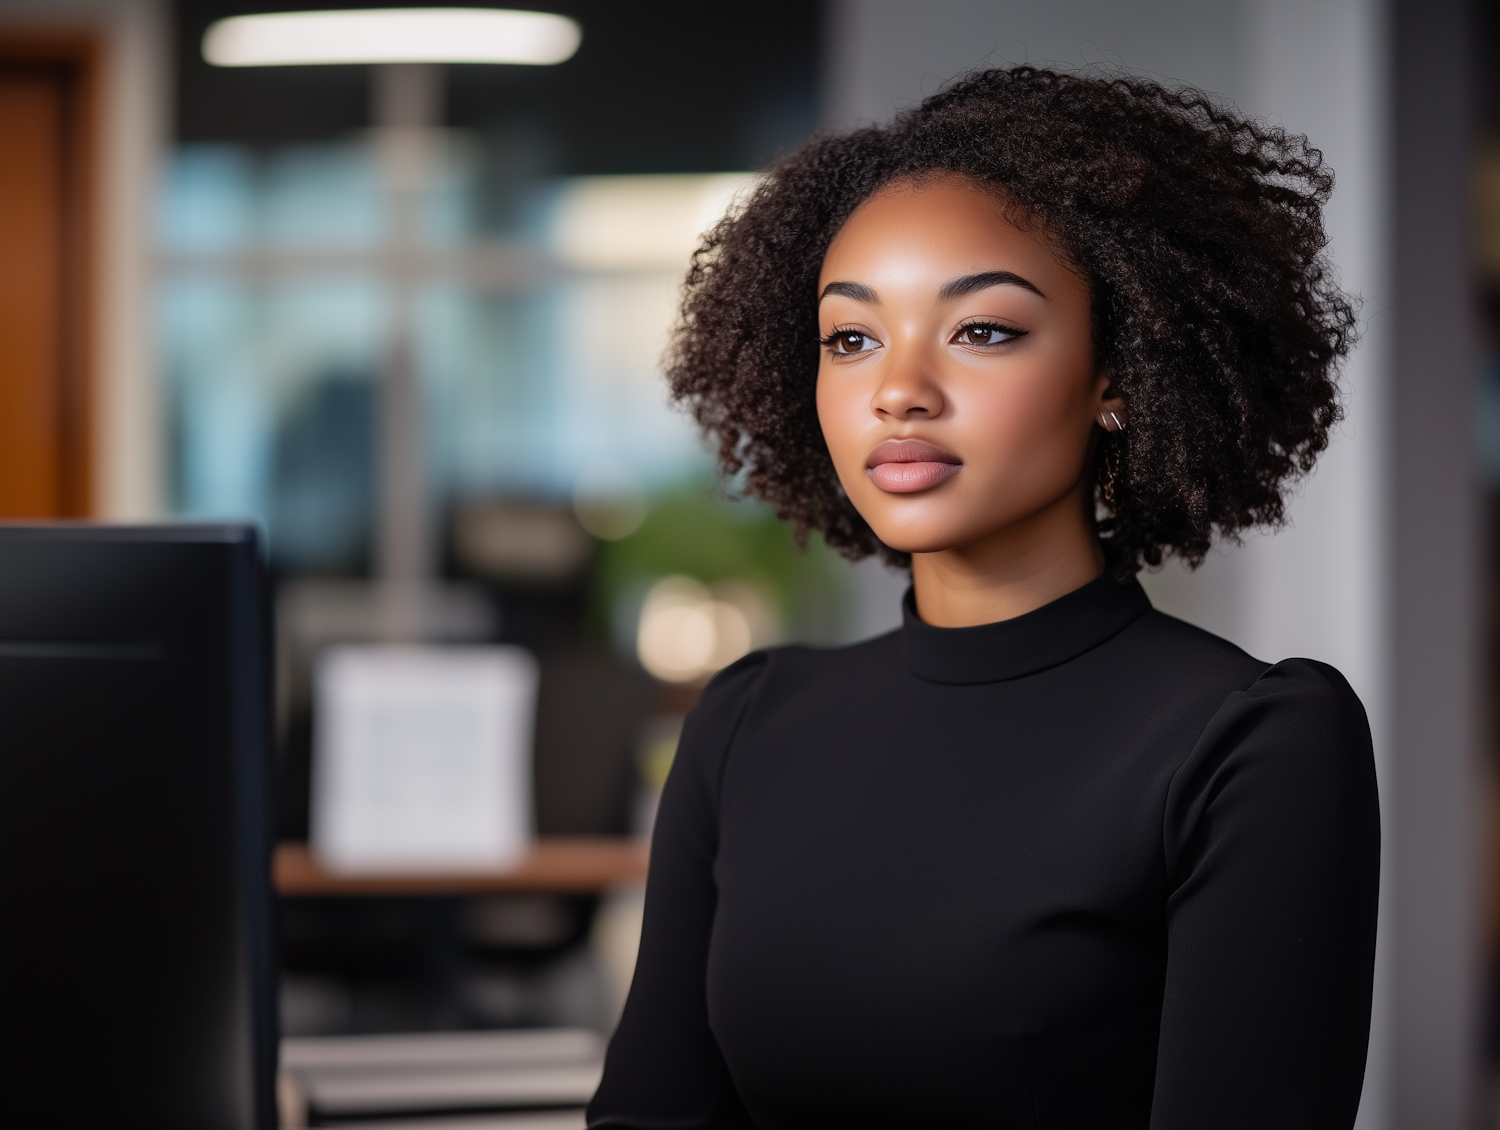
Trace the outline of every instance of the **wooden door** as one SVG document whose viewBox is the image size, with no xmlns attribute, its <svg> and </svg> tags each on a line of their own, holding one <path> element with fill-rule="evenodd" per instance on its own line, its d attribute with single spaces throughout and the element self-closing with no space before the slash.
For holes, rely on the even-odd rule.
<svg viewBox="0 0 1500 1130">
<path fill-rule="evenodd" d="M 90 347 L 93 126 L 97 55 L 94 45 L 83 39 L 24 39 L 0 35 L 0 518 L 82 517 L 91 510 Z"/>
</svg>

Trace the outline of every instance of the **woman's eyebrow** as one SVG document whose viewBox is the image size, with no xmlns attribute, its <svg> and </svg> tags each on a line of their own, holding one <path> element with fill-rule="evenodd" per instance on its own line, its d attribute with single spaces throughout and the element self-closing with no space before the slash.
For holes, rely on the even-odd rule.
<svg viewBox="0 0 1500 1130">
<path fill-rule="evenodd" d="M 1008 285 L 1021 287 L 1045 298 L 1039 288 L 1023 277 L 1008 271 L 998 270 L 967 275 L 953 280 L 943 286 L 939 293 L 939 299 L 944 301 L 963 296 L 995 286 Z"/>
<path fill-rule="evenodd" d="M 820 296 L 819 301 L 827 297 L 835 295 L 849 298 L 869 305 L 879 305 L 880 301 L 876 292 L 873 288 L 861 283 L 850 281 L 832 281 L 824 288 Z"/>
<path fill-rule="evenodd" d="M 1021 276 L 1009 271 L 997 270 L 964 276 L 953 280 L 944 285 L 939 292 L 939 300 L 946 301 L 996 286 L 1007 285 L 1020 287 L 1043 297 L 1044 293 L 1033 283 Z M 834 280 L 823 289 L 819 300 L 832 296 L 840 296 L 871 305 L 880 305 L 878 293 L 866 284 L 844 280 Z"/>
</svg>

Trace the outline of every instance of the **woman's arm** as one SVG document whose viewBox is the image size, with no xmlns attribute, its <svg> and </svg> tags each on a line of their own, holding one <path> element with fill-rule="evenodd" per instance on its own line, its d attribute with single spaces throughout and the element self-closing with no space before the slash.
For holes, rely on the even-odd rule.
<svg viewBox="0 0 1500 1130">
<path fill-rule="evenodd" d="M 1172 782 L 1163 829 L 1169 880 L 1167 969 L 1152 1120 L 1152 1130 L 1301 1130 L 1349 1130 L 1357 1113 L 1367 1050 L 1379 882 L 1379 810 L 1369 730 L 1361 704 L 1337 670 L 1308 660 L 1290 660 L 1272 667 L 1255 684 L 1225 702 Z"/>
<path fill-rule="evenodd" d="M 706 962 L 717 898 L 713 869 L 717 848 L 717 802 L 723 759 L 764 670 L 766 655 L 757 652 L 724 671 L 705 689 L 701 702 L 687 719 L 671 773 L 665 786 L 654 830 L 642 938 L 633 982 L 620 1024 L 610 1044 L 602 1082 L 588 1110 L 589 1130 L 693 1130 L 750 1126 L 708 1022 L 706 999 Z"/>
</svg>

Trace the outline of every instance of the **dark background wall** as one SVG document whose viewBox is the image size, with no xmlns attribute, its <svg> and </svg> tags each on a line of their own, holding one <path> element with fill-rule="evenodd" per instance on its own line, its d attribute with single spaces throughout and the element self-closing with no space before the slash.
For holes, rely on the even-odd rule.
<svg viewBox="0 0 1500 1130">
<path fill-rule="evenodd" d="M 644 4 L 604 0 L 557 0 L 544 9 L 576 18 L 583 28 L 582 46 L 573 58 L 555 67 L 455 66 L 447 68 L 447 123 L 512 140 L 525 148 L 536 171 L 557 175 L 724 171 L 758 167 L 803 139 L 816 124 L 822 5 L 808 0 L 762 0 L 751 7 L 676 0 Z M 221 0 L 177 0 L 174 19 L 177 72 L 176 137 L 181 142 L 235 142 L 261 146 L 332 139 L 369 125 L 369 68 L 358 66 L 226 69 L 212 67 L 201 58 L 201 38 L 211 22 L 224 16 L 288 9 L 288 4 Z M 371 7 L 370 0 L 319 0 L 318 8 Z"/>
</svg>

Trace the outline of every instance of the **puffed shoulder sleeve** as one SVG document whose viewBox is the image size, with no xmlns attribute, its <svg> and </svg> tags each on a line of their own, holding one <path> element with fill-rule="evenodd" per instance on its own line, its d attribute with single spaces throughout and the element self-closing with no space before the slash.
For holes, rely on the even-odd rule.
<svg viewBox="0 0 1500 1130">
<path fill-rule="evenodd" d="M 753 653 L 715 676 L 686 720 L 674 764 L 664 788 L 653 834 L 642 938 L 634 978 L 621 1021 L 609 1045 L 602 1082 L 587 1112 L 590 1130 L 688 1130 L 750 1126 L 708 1022 L 706 996 L 707 955 L 718 897 L 713 871 L 718 841 L 718 794 L 723 765 L 736 732 L 761 683 L 767 661 L 766 653 Z"/>
<path fill-rule="evenodd" d="M 1341 674 L 1327 665 L 1297 658 L 1275 665 L 1244 691 L 1229 695 L 1171 781 L 1162 831 L 1169 884 L 1165 985 L 1152 1130 L 1267 1130 L 1346 1130 L 1353 1125 L 1360 1097 L 1368 1039 L 1379 880 L 1380 820 L 1370 734 L 1363 707 Z"/>
</svg>

